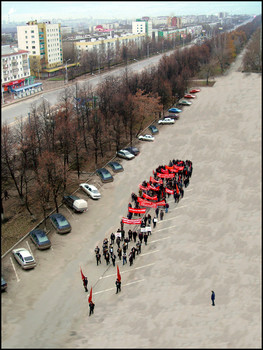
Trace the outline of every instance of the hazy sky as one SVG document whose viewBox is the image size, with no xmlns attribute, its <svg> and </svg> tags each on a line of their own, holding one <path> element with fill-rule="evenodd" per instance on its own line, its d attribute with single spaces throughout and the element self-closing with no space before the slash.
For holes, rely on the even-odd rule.
<svg viewBox="0 0 263 350">
<path fill-rule="evenodd" d="M 238 2 L 234 1 L 159 1 L 1 1 L 1 14 L 2 20 L 8 20 L 8 14 L 10 22 L 17 21 L 22 21 L 47 19 L 58 18 L 64 19 L 90 17 L 108 19 L 128 19 L 139 18 L 143 16 L 155 17 L 158 16 L 168 16 L 199 15 L 204 14 L 208 15 L 220 12 L 227 12 L 232 15 L 237 14 L 246 14 L 257 15 L 261 14 L 261 1 L 242 1 Z"/>
</svg>

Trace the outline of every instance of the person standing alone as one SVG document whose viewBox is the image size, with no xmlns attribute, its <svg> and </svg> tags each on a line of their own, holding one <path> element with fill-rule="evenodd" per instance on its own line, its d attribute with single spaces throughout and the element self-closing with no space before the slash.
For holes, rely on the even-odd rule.
<svg viewBox="0 0 263 350">
<path fill-rule="evenodd" d="M 215 306 L 215 301 L 214 303 L 215 299 L 215 295 L 214 291 L 210 291 L 212 292 L 211 297 L 212 302 L 212 306 Z"/>
</svg>

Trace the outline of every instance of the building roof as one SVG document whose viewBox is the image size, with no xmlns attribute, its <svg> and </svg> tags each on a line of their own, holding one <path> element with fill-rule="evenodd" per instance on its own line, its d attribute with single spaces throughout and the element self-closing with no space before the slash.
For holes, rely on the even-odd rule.
<svg viewBox="0 0 263 350">
<path fill-rule="evenodd" d="M 17 47 L 9 45 L 4 45 L 2 46 L 1 47 L 1 56 L 10 56 L 19 54 L 28 53 L 30 52 L 28 50 L 24 50 L 20 49 Z"/>
</svg>

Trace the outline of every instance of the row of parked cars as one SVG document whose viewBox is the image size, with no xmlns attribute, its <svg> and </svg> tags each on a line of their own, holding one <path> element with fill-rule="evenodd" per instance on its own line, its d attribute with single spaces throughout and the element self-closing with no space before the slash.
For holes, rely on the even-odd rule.
<svg viewBox="0 0 263 350">
<path fill-rule="evenodd" d="M 12 250 L 15 260 L 20 264 L 23 269 L 30 269 L 36 267 L 36 262 L 32 254 L 26 248 L 20 248 Z M 63 234 L 71 232 L 71 225 L 62 213 L 54 213 L 48 217 L 52 225 L 58 233 Z M 63 198 L 63 203 L 77 213 L 82 213 L 88 210 L 88 204 L 86 200 L 82 199 L 75 195 L 65 195 Z M 29 236 L 38 249 L 42 250 L 51 248 L 51 243 L 45 231 L 40 229 L 30 231 Z M 81 183 L 79 186 L 88 196 L 94 200 L 100 199 L 101 195 L 97 188 L 93 184 L 85 183 Z M 128 147 L 118 151 L 116 155 L 121 158 L 128 160 L 134 159 L 140 152 L 137 147 Z M 168 110 L 169 116 L 158 121 L 158 125 L 165 124 L 175 124 L 175 119 L 179 118 L 178 114 L 183 111 L 175 107 Z M 109 182 L 113 181 L 113 175 L 105 168 L 101 168 L 96 170 L 97 175 L 99 176 L 102 182 Z M 159 132 L 158 128 L 154 125 L 150 125 L 149 128 L 152 134 L 139 135 L 138 139 L 144 141 L 154 141 L 154 137 L 153 135 Z M 112 161 L 107 164 L 114 173 L 124 171 L 123 167 L 118 161 Z M 201 91 L 198 89 L 192 89 L 189 93 L 184 95 L 184 98 L 189 99 L 196 98 L 192 94 Z M 7 284 L 3 277 L 1 277 L 1 290 L 3 291 L 7 289 Z M 180 100 L 178 105 L 191 105 L 191 102 L 184 100 Z"/>
</svg>

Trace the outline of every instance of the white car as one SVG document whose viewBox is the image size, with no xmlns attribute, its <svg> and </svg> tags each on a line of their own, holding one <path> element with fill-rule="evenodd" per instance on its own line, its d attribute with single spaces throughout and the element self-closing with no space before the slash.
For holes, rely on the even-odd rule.
<svg viewBox="0 0 263 350">
<path fill-rule="evenodd" d="M 128 150 L 123 149 L 121 150 L 120 150 L 117 152 L 116 153 L 118 157 L 123 158 L 129 160 L 133 159 L 134 157 L 135 159 L 135 155 L 129 152 Z"/>
<path fill-rule="evenodd" d="M 141 135 L 137 138 L 139 138 L 139 140 L 150 141 L 154 141 L 154 137 L 151 135 L 147 134 L 145 135 Z"/>
<path fill-rule="evenodd" d="M 193 103 L 189 102 L 191 101 L 181 100 L 180 99 L 179 104 L 189 106 Z"/>
<path fill-rule="evenodd" d="M 158 121 L 158 124 L 174 124 L 175 123 L 174 119 L 170 118 L 165 118 L 163 119 Z"/>
<path fill-rule="evenodd" d="M 101 197 L 101 195 L 97 188 L 94 185 L 86 183 L 82 183 L 79 185 L 81 189 L 93 199 L 100 199 Z"/>
<path fill-rule="evenodd" d="M 36 265 L 36 263 L 33 256 L 31 255 L 27 249 L 23 248 L 17 248 L 19 249 L 14 249 L 12 252 L 14 256 L 17 261 L 21 266 L 24 269 L 30 269 L 35 267 Z"/>
</svg>

